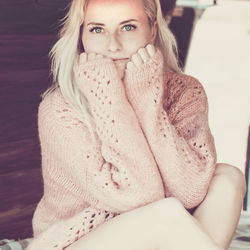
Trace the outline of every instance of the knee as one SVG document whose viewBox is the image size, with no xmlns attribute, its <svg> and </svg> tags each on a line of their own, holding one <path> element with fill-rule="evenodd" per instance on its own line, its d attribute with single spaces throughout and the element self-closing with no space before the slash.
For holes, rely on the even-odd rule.
<svg viewBox="0 0 250 250">
<path fill-rule="evenodd" d="M 173 219 L 177 218 L 181 218 L 181 215 L 187 212 L 181 202 L 177 199 L 173 197 L 168 197 L 170 198 L 165 198 L 153 203 L 154 210 L 154 214 L 159 215 L 161 218 L 162 219 L 170 217 Z"/>
<path fill-rule="evenodd" d="M 238 195 L 241 194 L 244 198 L 246 191 L 246 182 L 245 177 L 241 170 L 231 165 L 222 163 L 218 163 L 216 167 L 214 178 L 219 181 L 219 183 L 220 187 L 228 191 L 228 192 L 232 192 Z"/>
</svg>

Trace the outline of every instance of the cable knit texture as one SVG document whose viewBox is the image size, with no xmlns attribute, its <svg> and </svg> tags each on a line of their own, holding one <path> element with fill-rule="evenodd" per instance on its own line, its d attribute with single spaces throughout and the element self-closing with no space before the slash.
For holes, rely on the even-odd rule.
<svg viewBox="0 0 250 250">
<path fill-rule="evenodd" d="M 186 208 L 192 208 L 201 203 L 205 196 L 215 168 L 216 156 L 213 137 L 208 125 L 208 111 L 207 98 L 204 90 L 200 83 L 192 77 L 180 73 L 163 72 L 163 57 L 159 49 L 149 61 L 137 68 L 126 70 L 124 80 L 120 79 L 114 63 L 110 58 L 97 59 L 80 65 L 74 69 L 79 89 L 86 96 L 95 122 L 91 124 L 95 132 L 97 143 L 92 142 L 89 131 L 80 113 L 65 100 L 59 88 L 40 103 L 38 113 L 38 125 L 42 159 L 42 171 L 44 183 L 44 194 L 35 211 L 33 221 L 34 240 L 28 246 L 27 250 L 52 249 L 64 249 L 75 241 L 106 221 L 120 214 L 133 209 L 167 197 L 177 197 Z"/>
</svg>

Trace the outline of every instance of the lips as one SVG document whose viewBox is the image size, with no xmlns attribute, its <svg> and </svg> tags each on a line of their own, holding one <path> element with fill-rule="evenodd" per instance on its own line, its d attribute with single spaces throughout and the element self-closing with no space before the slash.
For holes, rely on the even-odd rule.
<svg viewBox="0 0 250 250">
<path fill-rule="evenodd" d="M 114 62 L 115 61 L 119 61 L 128 60 L 130 58 L 112 58 Z"/>
</svg>

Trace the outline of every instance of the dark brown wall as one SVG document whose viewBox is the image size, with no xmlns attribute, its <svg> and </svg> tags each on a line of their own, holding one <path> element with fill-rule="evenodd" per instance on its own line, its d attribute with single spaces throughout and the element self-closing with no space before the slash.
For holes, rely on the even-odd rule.
<svg viewBox="0 0 250 250">
<path fill-rule="evenodd" d="M 40 95 L 50 85 L 49 74 L 49 66 L 48 53 L 57 38 L 58 23 L 58 19 L 64 15 L 66 4 L 70 1 L 62 0 L 0 0 L 0 238 L 23 238 L 32 236 L 31 221 L 34 209 L 42 194 L 41 162 L 40 155 L 40 147 L 37 132 L 37 113 L 38 105 L 41 100 Z"/>
</svg>

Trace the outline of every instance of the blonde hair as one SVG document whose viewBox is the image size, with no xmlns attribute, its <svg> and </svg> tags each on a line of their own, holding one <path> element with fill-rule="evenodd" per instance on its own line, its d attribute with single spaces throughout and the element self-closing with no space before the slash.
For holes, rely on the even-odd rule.
<svg viewBox="0 0 250 250">
<path fill-rule="evenodd" d="M 73 70 L 74 65 L 76 64 L 81 51 L 81 28 L 84 19 L 84 15 L 87 5 L 90 0 L 72 0 L 68 13 L 62 20 L 62 28 L 59 34 L 59 39 L 50 51 L 51 65 L 51 71 L 53 78 L 53 84 L 41 95 L 42 100 L 60 86 L 60 89 L 65 99 L 79 111 L 82 115 L 87 127 L 88 127 L 93 141 L 96 141 L 95 133 L 91 125 L 91 121 L 93 121 L 93 117 L 86 97 L 81 93 L 75 81 Z M 158 0 L 143 0 L 145 12 L 148 18 L 151 29 L 155 21 L 157 21 L 158 27 L 157 35 L 155 41 L 155 46 L 161 50 L 164 58 L 164 69 L 173 72 L 182 72 L 178 64 L 177 55 L 177 47 L 175 38 L 169 29 L 166 21 L 162 15 L 160 1 Z"/>
</svg>

